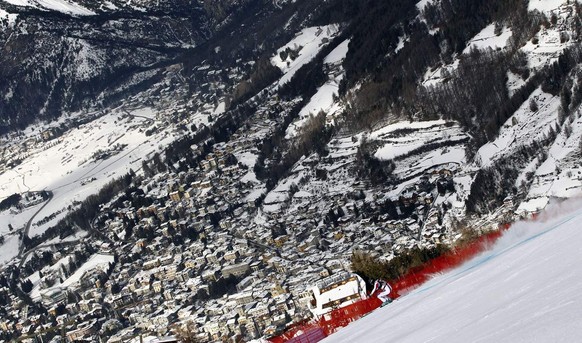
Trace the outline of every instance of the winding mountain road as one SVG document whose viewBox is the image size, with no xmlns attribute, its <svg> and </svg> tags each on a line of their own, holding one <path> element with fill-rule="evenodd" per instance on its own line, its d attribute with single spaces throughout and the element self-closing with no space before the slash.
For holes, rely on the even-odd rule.
<svg viewBox="0 0 582 343">
<path fill-rule="evenodd" d="M 50 203 L 53 198 L 53 192 L 51 191 L 47 191 L 47 192 L 49 196 L 48 200 L 33 214 L 27 223 L 23 232 L 22 238 L 26 236 L 28 236 L 30 228 L 35 217 Z M 20 243 L 18 257 L 21 257 L 24 252 L 25 248 L 24 244 L 23 243 L 23 238 L 22 240 L 21 238 Z"/>
</svg>

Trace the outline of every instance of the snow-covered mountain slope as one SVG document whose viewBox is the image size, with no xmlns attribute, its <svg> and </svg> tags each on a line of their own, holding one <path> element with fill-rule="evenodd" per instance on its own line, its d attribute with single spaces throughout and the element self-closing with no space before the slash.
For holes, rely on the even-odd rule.
<svg viewBox="0 0 582 343">
<path fill-rule="evenodd" d="M 45 10 L 50 10 L 78 16 L 95 15 L 95 12 L 87 9 L 77 4 L 69 2 L 62 0 L 33 0 L 35 1 L 27 0 L 7 0 L 5 1 L 13 5 L 27 7 L 37 8 Z"/>
<path fill-rule="evenodd" d="M 37 11 L 25 12 L 26 8 L 12 8 L 0 2 L 0 10 L 6 9 L 7 16 L 16 16 L 8 22 L 0 21 L 0 64 L 0 94 L 0 131 L 4 133 L 18 128 L 22 129 L 36 120 L 48 120 L 57 118 L 64 112 L 75 111 L 89 104 L 101 103 L 107 105 L 112 96 L 128 93 L 126 88 L 123 93 L 114 89 L 125 83 L 131 83 L 130 87 L 146 84 L 156 77 L 155 72 L 139 80 L 131 80 L 144 71 L 159 71 L 161 67 L 173 64 L 180 52 L 190 49 L 205 41 L 211 33 L 207 15 L 195 9 L 180 15 L 159 15 L 154 8 L 138 14 L 120 11 L 113 14 L 90 15 L 90 10 L 64 1 L 58 2 L 44 1 L 44 5 L 64 5 L 56 11 Z M 77 13 L 80 17 L 64 16 L 60 11 Z"/>
<path fill-rule="evenodd" d="M 207 341 L 231 337 L 242 341 L 275 334 L 292 323 L 308 320 L 306 289 L 327 274 L 355 270 L 353 257 L 361 252 L 386 268 L 373 268 L 371 277 L 395 280 L 420 260 L 441 253 L 443 246 L 459 244 L 542 208 L 554 198 L 582 196 L 582 67 L 582 10 L 576 1 L 554 0 L 497 0 L 291 0 L 0 0 L 0 204 L 0 262 L 8 261 L 4 280 L 0 269 L 0 304 L 4 299 L 2 286 L 11 285 L 12 309 L 18 307 L 19 285 L 34 286 L 33 295 L 58 283 L 68 288 L 78 287 L 40 273 L 44 267 L 58 266 L 61 258 L 35 253 L 53 248 L 68 256 L 75 250 L 111 252 L 121 258 L 110 275 L 137 301 L 155 298 L 126 283 L 127 277 L 168 253 L 182 256 L 188 274 L 162 285 L 177 301 L 147 306 L 123 304 L 125 310 L 153 320 L 158 309 L 184 305 L 177 319 L 156 329 L 159 335 L 180 324 L 190 329 L 190 319 L 207 318 L 209 323 L 236 323 L 220 330 L 203 323 L 192 329 Z M 336 337 L 356 341 L 393 340 L 397 341 L 460 340 L 527 339 L 504 332 L 508 317 L 520 318 L 521 312 L 550 311 L 561 304 L 571 316 L 570 303 L 544 304 L 542 295 L 520 286 L 538 283 L 544 292 L 550 285 L 536 279 L 537 268 L 556 280 L 568 266 L 549 264 L 576 248 L 568 243 L 544 242 L 550 236 L 573 228 L 568 225 L 522 243 L 545 228 L 513 229 L 497 249 L 397 301 L 391 308 L 381 310 Z M 253 309 L 214 292 L 212 284 L 199 284 L 198 279 L 230 278 L 224 267 L 237 262 L 252 263 L 236 283 L 239 292 L 253 294 Z M 49 307 L 14 314 L 11 334 L 0 333 L 0 341 L 17 339 L 33 314 L 46 313 Z M 128 342 L 135 329 L 129 321 L 117 340 Z M 510 321 L 520 335 L 536 321 Z M 495 330 L 491 336 L 469 336 L 490 327 Z M 290 306 L 273 303 L 277 291 Z M 107 341 L 109 332 L 86 340 Z M 44 315 L 38 326 L 53 324 Z M 138 274 L 133 285 L 148 279 Z M 203 287 L 213 299 L 203 299 Z M 113 303 L 112 293 L 102 303 Z M 32 203 L 36 190 L 41 199 Z M 360 337 L 369 330 L 371 338 Z"/>
<path fill-rule="evenodd" d="M 64 113 L 91 106 L 108 106 L 112 100 L 135 94 L 136 90 L 126 88 L 121 91 L 114 89 L 125 83 L 131 83 L 130 87 L 146 87 L 152 84 L 155 73 L 138 81 L 131 79 L 146 71 L 158 71 L 164 67 L 181 62 L 182 55 L 207 42 L 219 30 L 219 26 L 238 17 L 226 18 L 234 11 L 244 12 L 246 0 L 224 0 L 209 2 L 170 0 L 158 1 L 132 1 L 118 0 L 104 1 L 70 0 L 7 0 L 0 3 L 0 134 L 24 128 L 37 120 L 50 120 L 58 118 Z"/>
<path fill-rule="evenodd" d="M 324 342 L 491 342 L 571 342 L 577 340 L 582 332 L 580 317 L 582 302 L 579 296 L 579 286 L 582 281 L 582 272 L 578 266 L 582 253 L 580 245 L 582 231 L 578 223 L 582 218 L 581 201 L 575 200 L 553 207 L 541 217 L 553 219 L 540 222 L 521 222 L 514 225 L 493 247 L 457 269 L 438 276 L 419 288 L 330 336 Z"/>
<path fill-rule="evenodd" d="M 271 58 L 272 64 L 281 69 L 284 74 L 283 78 L 279 81 L 279 85 L 283 85 L 289 81 L 301 67 L 308 63 L 315 57 L 322 47 L 328 43 L 330 39 L 338 34 L 338 25 L 329 25 L 327 26 L 306 28 L 297 34 L 296 37 L 284 46 L 277 50 L 277 54 Z"/>
</svg>

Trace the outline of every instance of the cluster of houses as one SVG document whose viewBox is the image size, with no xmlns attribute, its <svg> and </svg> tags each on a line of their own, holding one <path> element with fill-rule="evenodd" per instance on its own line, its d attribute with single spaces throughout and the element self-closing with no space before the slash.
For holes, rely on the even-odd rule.
<svg viewBox="0 0 582 343">
<path fill-rule="evenodd" d="M 50 332 L 63 333 L 69 341 L 128 342 L 141 335 L 160 336 L 189 334 L 202 341 L 215 341 L 234 337 L 247 340 L 278 334 L 290 324 L 310 317 L 311 288 L 330 276 L 343 275 L 351 270 L 350 256 L 355 249 L 368 251 L 381 258 L 388 259 L 412 247 L 429 247 L 452 238 L 441 223 L 443 212 L 439 195 L 452 192 L 454 172 L 445 168 L 421 178 L 394 196 L 387 196 L 388 189 L 369 187 L 354 178 L 346 191 L 322 192 L 313 187 L 316 171 L 306 165 L 305 180 L 280 192 L 287 193 L 280 202 L 264 203 L 269 194 L 265 181 L 258 180 L 253 169 L 259 157 L 259 145 L 271 135 L 283 117 L 280 113 L 293 105 L 285 106 L 273 96 L 223 143 L 217 143 L 198 165 L 185 172 L 166 171 L 141 182 L 139 189 L 122 202 L 116 199 L 103 207 L 93 227 L 100 234 L 86 239 L 85 244 L 65 248 L 53 256 L 53 266 L 89 245 L 94 249 L 87 261 L 64 273 L 60 267 L 43 269 L 39 275 L 22 277 L 32 281 L 31 300 L 47 309 L 46 317 L 35 317 L 32 306 L 24 306 L 24 300 L 12 294 L 5 296 L 12 315 L 0 321 L 0 329 L 34 337 Z M 156 122 L 171 125 L 190 125 L 189 113 L 196 111 L 211 115 L 217 113 L 218 91 L 225 78 L 235 78 L 241 71 L 219 72 L 203 67 L 197 71 L 203 82 L 191 90 L 189 103 L 166 112 L 160 111 Z M 152 101 L 162 101 L 175 90 L 169 85 L 151 96 Z M 93 263 L 95 256 L 111 256 L 106 264 Z M 192 153 L 198 155 L 203 151 L 197 146 L 192 146 Z"/>
</svg>

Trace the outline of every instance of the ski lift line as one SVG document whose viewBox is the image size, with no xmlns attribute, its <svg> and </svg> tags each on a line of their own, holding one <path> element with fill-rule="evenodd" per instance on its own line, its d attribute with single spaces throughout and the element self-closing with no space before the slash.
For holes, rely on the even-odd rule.
<svg viewBox="0 0 582 343">
<path fill-rule="evenodd" d="M 418 289 L 408 293 L 405 297 L 415 296 L 423 293 L 452 279 L 454 279 L 478 267 L 483 265 L 492 260 L 507 253 L 512 250 L 527 243 L 537 239 L 557 229 L 561 226 L 573 220 L 582 214 L 582 210 L 573 214 L 553 225 L 549 228 L 543 231 L 514 244 L 506 248 L 499 252 L 490 254 L 489 256 L 484 257 L 472 265 L 455 273 L 448 276 L 429 286 Z"/>
</svg>

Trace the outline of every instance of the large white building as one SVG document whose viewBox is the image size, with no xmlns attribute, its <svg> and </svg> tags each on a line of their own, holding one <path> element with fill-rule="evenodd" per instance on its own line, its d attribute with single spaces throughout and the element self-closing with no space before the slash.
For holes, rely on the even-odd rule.
<svg viewBox="0 0 582 343">
<path fill-rule="evenodd" d="M 330 276 L 319 281 L 315 286 L 311 288 L 312 298 L 309 304 L 309 308 L 315 317 L 319 318 L 335 309 L 341 308 L 367 298 L 366 285 L 363 279 L 356 274 L 346 272 L 342 272 Z"/>
</svg>

